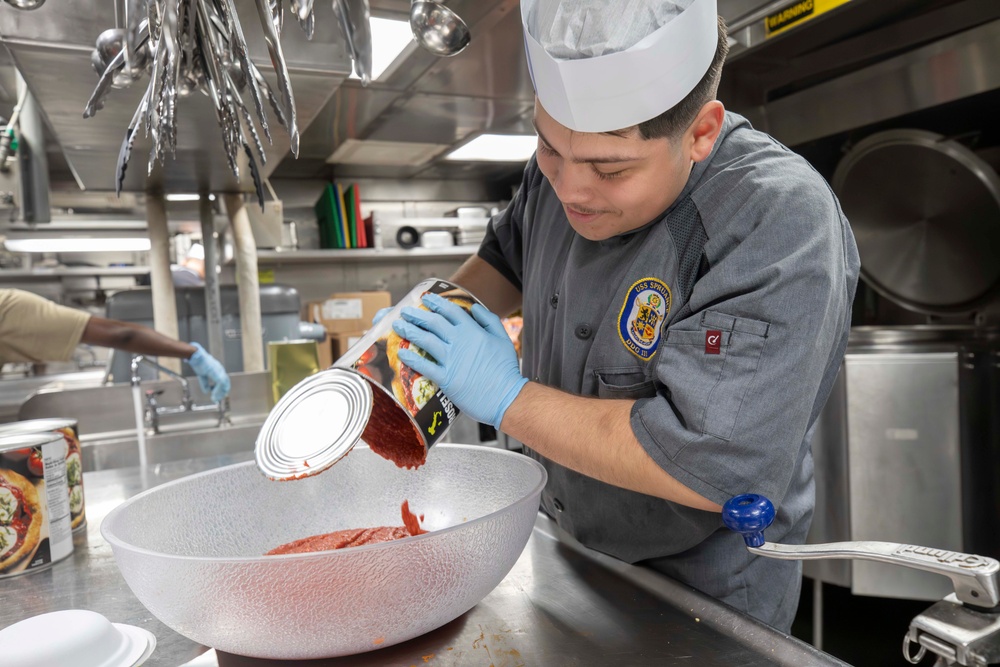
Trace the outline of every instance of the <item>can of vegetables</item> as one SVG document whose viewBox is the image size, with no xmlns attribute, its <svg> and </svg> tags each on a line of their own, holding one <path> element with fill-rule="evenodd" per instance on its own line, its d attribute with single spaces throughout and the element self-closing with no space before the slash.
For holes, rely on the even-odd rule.
<svg viewBox="0 0 1000 667">
<path fill-rule="evenodd" d="M 66 418 L 45 418 L 0 424 L 0 437 L 29 434 L 46 433 L 54 433 L 60 435 L 66 442 L 66 475 L 71 516 L 71 527 L 74 533 L 84 531 L 86 527 L 85 502 L 83 485 L 82 456 L 77 420 Z"/>
<path fill-rule="evenodd" d="M 422 355 L 427 354 L 393 331 L 392 324 L 405 306 L 424 308 L 420 299 L 427 293 L 437 294 L 468 310 L 479 301 L 467 291 L 445 280 L 428 279 L 417 285 L 330 368 L 305 379 L 286 393 L 270 413 L 257 439 L 255 453 L 258 467 L 270 478 L 281 480 L 296 479 L 321 472 L 346 455 L 362 439 L 377 453 L 401 467 L 414 468 L 423 464 L 430 448 L 442 439 L 459 414 L 458 410 L 432 381 L 400 362 L 399 350 L 408 348 Z"/>
<path fill-rule="evenodd" d="M 60 434 L 52 432 L 0 436 L 0 578 L 45 569 L 72 553 L 74 545 L 70 522 L 69 496 L 66 475 L 66 442 Z"/>
</svg>

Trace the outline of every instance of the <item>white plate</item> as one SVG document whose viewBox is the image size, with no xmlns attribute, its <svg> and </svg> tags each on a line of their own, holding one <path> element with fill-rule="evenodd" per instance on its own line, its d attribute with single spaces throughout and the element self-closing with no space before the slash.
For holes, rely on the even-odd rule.
<svg viewBox="0 0 1000 667">
<path fill-rule="evenodd" d="M 34 616 L 0 630 L 0 654 L 6 667 L 137 667 L 147 660 L 155 648 L 156 640 L 152 633 L 142 628 L 123 624 L 112 624 L 101 613 L 85 610 L 65 610 Z"/>
</svg>

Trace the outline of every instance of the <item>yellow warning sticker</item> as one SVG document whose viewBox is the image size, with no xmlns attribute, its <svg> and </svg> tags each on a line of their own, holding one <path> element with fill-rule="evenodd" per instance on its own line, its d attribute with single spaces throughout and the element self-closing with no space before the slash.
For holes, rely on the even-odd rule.
<svg viewBox="0 0 1000 667">
<path fill-rule="evenodd" d="M 765 36 L 769 38 L 785 32 L 851 1 L 852 0 L 799 0 L 789 4 L 765 17 Z"/>
<path fill-rule="evenodd" d="M 275 274 L 273 269 L 258 269 L 258 276 L 259 284 L 273 284 L 275 281 Z"/>
</svg>

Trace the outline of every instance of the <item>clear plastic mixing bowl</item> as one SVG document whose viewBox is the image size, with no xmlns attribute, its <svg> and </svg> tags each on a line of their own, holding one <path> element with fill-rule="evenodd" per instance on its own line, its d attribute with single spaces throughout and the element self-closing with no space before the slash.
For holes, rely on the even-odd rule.
<svg viewBox="0 0 1000 667">
<path fill-rule="evenodd" d="M 522 455 L 484 446 L 436 445 L 424 466 L 416 470 L 399 469 L 361 445 L 323 474 L 293 482 L 269 482 L 251 462 L 189 476 L 139 494 L 112 511 L 102 524 L 102 533 L 111 545 L 118 567 L 137 598 L 163 623 L 196 642 L 234 654 L 271 659 L 307 659 L 355 654 L 402 642 L 440 627 L 469 610 L 498 585 L 515 563 L 531 534 L 547 473 L 539 463 Z M 303 537 L 348 528 L 402 525 L 400 506 L 405 499 L 430 533 L 393 542 L 322 553 L 263 556 L 271 548 Z"/>
</svg>

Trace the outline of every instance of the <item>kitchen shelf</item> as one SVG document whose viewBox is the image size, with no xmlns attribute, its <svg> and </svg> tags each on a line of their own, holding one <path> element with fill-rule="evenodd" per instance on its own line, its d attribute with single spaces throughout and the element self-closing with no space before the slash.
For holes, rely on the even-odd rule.
<svg viewBox="0 0 1000 667">
<path fill-rule="evenodd" d="M 72 267 L 17 269 L 7 270 L 0 270 L 0 282 L 7 280 L 44 279 L 68 277 L 109 277 L 132 276 L 142 276 L 150 273 L 151 267 Z"/>
<path fill-rule="evenodd" d="M 355 261 L 422 260 L 467 257 L 476 253 L 479 245 L 467 245 L 433 249 L 417 248 L 407 250 L 395 248 L 385 249 L 359 249 L 347 250 L 341 249 L 284 251 L 260 250 L 257 255 L 258 264 L 265 265 L 303 263 L 312 263 L 328 261 Z"/>
</svg>

